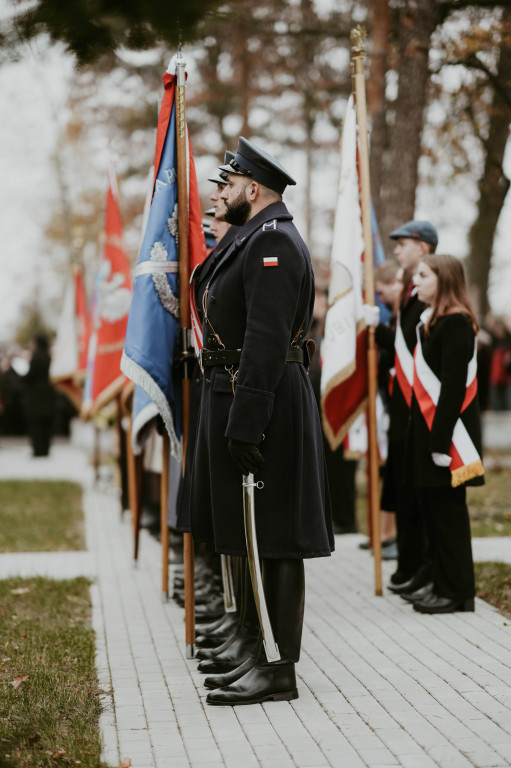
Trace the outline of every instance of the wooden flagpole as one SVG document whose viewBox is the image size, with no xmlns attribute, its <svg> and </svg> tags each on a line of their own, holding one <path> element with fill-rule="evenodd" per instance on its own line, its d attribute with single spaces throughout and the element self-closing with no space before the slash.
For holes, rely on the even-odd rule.
<svg viewBox="0 0 511 768">
<path fill-rule="evenodd" d="M 169 480 L 170 440 L 167 430 L 163 429 L 163 449 L 161 482 L 160 493 L 160 522 L 161 544 L 162 566 L 162 601 L 168 600 L 169 594 L 169 538 L 168 515 Z"/>
<path fill-rule="evenodd" d="M 189 274 L 189 222 L 188 199 L 188 140 L 186 122 L 185 93 L 185 69 L 186 63 L 179 49 L 176 59 L 176 136 L 177 158 L 179 257 L 179 282 L 180 320 L 182 336 L 182 348 L 185 352 L 190 346 L 189 331 L 190 319 Z M 187 658 L 193 658 L 195 650 L 194 548 L 191 533 L 185 532 L 183 537 L 185 590 L 185 630 Z M 190 397 L 190 377 L 189 364 L 185 359 L 183 366 L 182 393 L 182 469 L 184 475 L 188 440 Z"/>
<path fill-rule="evenodd" d="M 121 396 L 121 405 L 122 415 L 129 417 L 129 425 L 125 435 L 126 447 L 126 458 L 128 481 L 128 492 L 129 506 L 132 516 L 132 524 L 134 548 L 133 553 L 135 563 L 138 559 L 140 523 L 140 508 L 142 484 L 143 458 L 143 452 L 139 457 L 135 456 L 132 443 L 133 403 L 134 385 L 131 383 L 127 389 Z"/>
<path fill-rule="evenodd" d="M 365 47 L 364 43 L 366 36 L 365 29 L 359 26 L 351 31 L 352 61 L 359 145 L 362 220 L 364 243 L 364 280 L 365 302 L 374 306 L 374 288 L 370 185 L 365 79 L 364 72 Z M 375 595 L 382 596 L 380 516 L 379 479 L 379 466 L 376 417 L 377 373 L 377 352 L 375 342 L 375 327 L 369 326 L 367 330 L 368 394 L 367 422 L 368 438 L 368 504 L 371 526 L 375 575 Z"/>
</svg>

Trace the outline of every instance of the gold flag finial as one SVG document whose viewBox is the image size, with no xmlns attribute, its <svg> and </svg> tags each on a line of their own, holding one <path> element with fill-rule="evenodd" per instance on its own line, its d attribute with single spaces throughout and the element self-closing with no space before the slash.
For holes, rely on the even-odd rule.
<svg viewBox="0 0 511 768">
<path fill-rule="evenodd" d="M 365 27 L 360 25 L 356 25 L 358 26 L 351 30 L 350 37 L 353 53 L 360 54 L 365 52 L 365 42 L 367 38 L 367 33 Z"/>
</svg>

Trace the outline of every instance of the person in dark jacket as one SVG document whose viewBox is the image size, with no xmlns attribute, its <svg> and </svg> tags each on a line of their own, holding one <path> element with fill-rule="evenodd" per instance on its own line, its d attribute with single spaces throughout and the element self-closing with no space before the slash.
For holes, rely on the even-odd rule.
<svg viewBox="0 0 511 768">
<path fill-rule="evenodd" d="M 260 643 L 228 685 L 212 691 L 206 699 L 209 704 L 246 704 L 275 700 L 289 700 L 298 697 L 294 665 L 299 659 L 304 605 L 304 558 L 329 556 L 334 546 L 319 414 L 307 372 L 303 340 L 313 319 L 314 279 L 309 253 L 281 197 L 286 186 L 295 182 L 276 159 L 240 137 L 237 154 L 228 167 L 228 183 L 222 195 L 227 207 L 226 221 L 241 226 L 231 246 L 206 262 L 196 280 L 196 304 L 202 308 L 204 347 L 202 358 L 205 378 L 199 416 L 192 486 L 192 532 L 195 539 L 214 541 L 216 552 L 246 557 L 242 494 L 242 476 L 254 472 L 265 487 L 254 492 L 259 552 L 262 559 L 264 588 L 273 631 L 282 660 L 269 664 Z"/>
<path fill-rule="evenodd" d="M 404 470 L 406 454 L 406 435 L 409 423 L 412 387 L 413 355 L 416 343 L 416 327 L 425 306 L 419 299 L 411 277 L 423 256 L 436 249 L 438 238 L 437 229 L 427 220 L 411 220 L 392 232 L 389 236 L 396 241 L 394 252 L 399 264 L 403 269 L 403 291 L 395 329 L 380 323 L 376 329 L 376 341 L 381 348 L 389 351 L 394 359 L 395 375 L 389 405 L 388 453 L 384 481 L 384 502 L 389 488 L 393 489 L 393 504 L 396 511 L 398 554 L 397 570 L 391 577 L 390 590 L 398 594 L 412 592 L 430 580 L 426 532 L 419 510 L 416 492 Z"/>
<path fill-rule="evenodd" d="M 469 518 L 465 495 L 465 485 L 480 485 L 484 483 L 484 472 L 481 459 L 481 434 L 477 390 L 477 361 L 476 338 L 478 326 L 468 298 L 463 267 L 459 259 L 446 255 L 429 255 L 422 260 L 415 276 L 419 299 L 427 305 L 417 330 L 418 341 L 415 356 L 411 424 L 407 452 L 410 470 L 428 532 L 432 570 L 432 581 L 409 598 L 416 610 L 425 613 L 446 613 L 456 611 L 473 611 L 475 592 Z"/>
<path fill-rule="evenodd" d="M 35 346 L 28 371 L 24 378 L 25 389 L 24 398 L 26 419 L 34 457 L 48 456 L 50 447 L 51 436 L 55 407 L 55 391 L 50 382 L 49 373 L 51 359 L 50 357 L 47 338 L 42 335 L 37 335 L 34 342 Z"/>
</svg>

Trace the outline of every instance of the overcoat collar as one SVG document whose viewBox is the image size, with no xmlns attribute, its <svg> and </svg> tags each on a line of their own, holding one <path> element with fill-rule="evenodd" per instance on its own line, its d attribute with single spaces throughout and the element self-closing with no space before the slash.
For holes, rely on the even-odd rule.
<svg viewBox="0 0 511 768">
<path fill-rule="evenodd" d="M 239 229 L 237 236 L 235 240 L 235 245 L 239 247 L 242 243 L 252 235 L 266 223 L 274 219 L 281 220 L 292 220 L 293 216 L 289 212 L 285 204 L 281 201 L 272 203 L 264 208 Z"/>
<path fill-rule="evenodd" d="M 218 271 L 239 249 L 243 247 L 250 238 L 266 223 L 273 220 L 286 220 L 290 221 L 294 218 L 289 212 L 283 202 L 280 201 L 267 206 L 257 214 L 244 225 L 238 229 L 236 236 L 234 240 L 229 247 L 215 264 L 211 279 L 212 280 Z"/>
</svg>

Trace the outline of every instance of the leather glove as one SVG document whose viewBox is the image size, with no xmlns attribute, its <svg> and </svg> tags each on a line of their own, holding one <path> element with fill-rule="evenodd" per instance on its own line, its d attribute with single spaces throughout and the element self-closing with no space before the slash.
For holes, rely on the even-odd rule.
<svg viewBox="0 0 511 768">
<path fill-rule="evenodd" d="M 185 364 L 190 364 L 194 362 L 196 358 L 194 348 L 189 346 L 186 350 L 181 350 L 174 360 L 174 366 L 182 366 Z"/>
<path fill-rule="evenodd" d="M 436 466 L 445 468 L 450 466 L 452 458 L 446 454 L 433 452 L 431 455 L 433 461 Z"/>
<path fill-rule="evenodd" d="M 363 315 L 367 326 L 371 326 L 375 327 L 379 325 L 380 319 L 380 308 L 376 305 L 364 304 L 362 308 L 363 310 Z"/>
<path fill-rule="evenodd" d="M 244 476 L 250 473 L 255 474 L 264 462 L 264 459 L 257 446 L 253 444 L 229 438 L 228 443 L 228 447 L 230 455 L 234 463 Z"/>
</svg>

